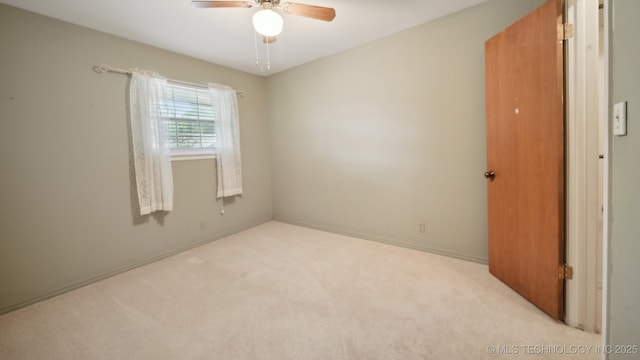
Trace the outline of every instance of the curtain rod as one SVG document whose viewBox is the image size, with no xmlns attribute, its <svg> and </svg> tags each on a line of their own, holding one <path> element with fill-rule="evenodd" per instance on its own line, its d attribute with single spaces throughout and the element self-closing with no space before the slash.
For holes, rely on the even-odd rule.
<svg viewBox="0 0 640 360">
<path fill-rule="evenodd" d="M 116 68 L 109 65 L 103 64 L 101 65 L 97 65 L 93 66 L 93 71 L 100 74 L 103 73 L 108 72 L 121 74 L 125 74 L 129 75 L 133 73 L 133 70 L 129 70 Z M 185 85 L 188 85 L 203 88 L 208 88 L 208 86 L 200 84 L 193 83 L 170 79 L 166 79 L 168 81 Z M 242 90 L 235 90 L 239 96 L 244 97 L 246 91 Z"/>
</svg>

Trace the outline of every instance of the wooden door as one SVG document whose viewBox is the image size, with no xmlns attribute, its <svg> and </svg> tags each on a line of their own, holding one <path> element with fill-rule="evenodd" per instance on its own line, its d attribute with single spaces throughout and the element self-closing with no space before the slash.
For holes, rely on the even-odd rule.
<svg viewBox="0 0 640 360">
<path fill-rule="evenodd" d="M 564 320 L 564 281 L 559 278 L 559 266 L 564 261 L 564 172 L 563 41 L 558 39 L 558 30 L 562 23 L 562 0 L 550 0 L 485 43 L 487 153 L 488 177 L 489 255 L 489 269 L 491 273 L 557 320 Z"/>
</svg>

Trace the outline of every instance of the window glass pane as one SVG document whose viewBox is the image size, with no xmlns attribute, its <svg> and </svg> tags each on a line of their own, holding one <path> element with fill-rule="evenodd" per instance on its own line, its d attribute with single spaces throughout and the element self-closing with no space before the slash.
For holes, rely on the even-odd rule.
<svg viewBox="0 0 640 360">
<path fill-rule="evenodd" d="M 216 138 L 214 122 L 215 111 L 212 106 L 208 90 L 196 87 L 191 87 L 180 84 L 170 83 L 166 94 L 160 105 L 160 113 L 165 119 L 166 130 L 171 148 L 178 149 L 207 149 L 210 154 L 210 149 L 215 147 L 216 143 Z"/>
</svg>

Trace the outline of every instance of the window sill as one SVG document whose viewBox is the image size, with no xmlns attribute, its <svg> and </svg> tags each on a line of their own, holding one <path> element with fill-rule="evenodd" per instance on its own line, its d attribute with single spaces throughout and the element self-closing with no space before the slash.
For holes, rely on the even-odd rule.
<svg viewBox="0 0 640 360">
<path fill-rule="evenodd" d="M 195 160 L 214 159 L 216 158 L 215 154 L 203 154 L 199 155 L 189 154 L 172 154 L 171 157 L 171 161 L 178 161 Z"/>
<path fill-rule="evenodd" d="M 171 161 L 195 160 L 212 159 L 216 159 L 215 148 L 192 148 L 188 149 L 182 148 L 172 148 L 170 153 L 171 155 Z"/>
</svg>

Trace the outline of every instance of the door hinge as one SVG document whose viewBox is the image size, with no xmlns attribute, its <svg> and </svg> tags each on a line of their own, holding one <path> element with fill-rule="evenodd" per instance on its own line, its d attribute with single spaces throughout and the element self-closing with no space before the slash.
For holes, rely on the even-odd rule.
<svg viewBox="0 0 640 360">
<path fill-rule="evenodd" d="M 573 267 L 566 264 L 560 264 L 559 267 L 558 276 L 560 280 L 568 280 L 573 279 Z"/>
<path fill-rule="evenodd" d="M 558 40 L 561 41 L 567 40 L 573 37 L 574 31 L 573 25 L 568 23 L 558 24 Z"/>
</svg>

